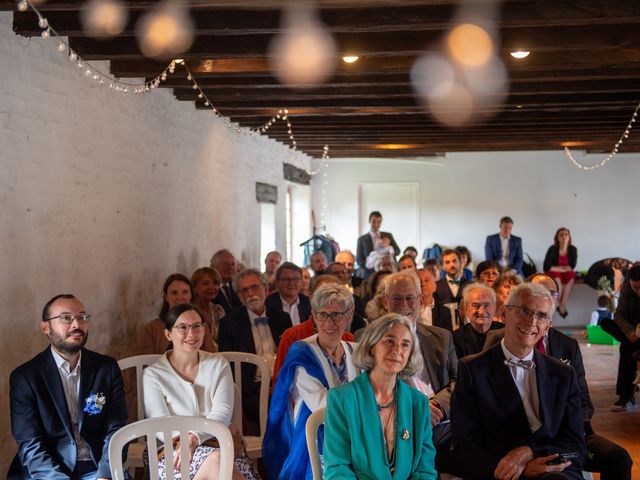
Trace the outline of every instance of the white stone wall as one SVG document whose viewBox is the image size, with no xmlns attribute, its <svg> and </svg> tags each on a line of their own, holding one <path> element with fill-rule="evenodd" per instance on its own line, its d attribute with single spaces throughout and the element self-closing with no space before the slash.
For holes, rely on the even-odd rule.
<svg viewBox="0 0 640 480">
<path fill-rule="evenodd" d="M 0 473 L 4 474 L 15 451 L 10 435 L 8 384 L 10 371 L 44 348 L 47 343 L 37 328 L 43 303 L 55 293 L 73 292 L 93 315 L 88 347 L 120 358 L 133 352 L 138 329 L 158 313 L 161 287 L 166 275 L 178 271 L 187 274 L 208 263 L 211 255 L 217 248 L 228 247 L 248 266 L 259 266 L 260 212 L 255 197 L 255 181 L 276 185 L 279 190 L 276 225 L 278 248 L 284 252 L 285 234 L 283 160 L 307 168 L 309 159 L 265 137 L 238 135 L 208 112 L 196 111 L 193 104 L 176 101 L 170 91 L 157 91 L 148 96 L 121 95 L 95 85 L 76 72 L 56 49 L 56 40 L 26 39 L 12 34 L 12 13 L 0 13 L 0 246 L 0 301 L 2 305 L 0 349 L 3 366 L 0 382 Z"/>
<path fill-rule="evenodd" d="M 444 246 L 467 245 L 476 263 L 484 259 L 484 244 L 487 235 L 497 233 L 499 220 L 504 214 L 514 218 L 513 234 L 523 237 L 523 250 L 529 253 L 540 269 L 557 227 L 569 227 L 578 250 L 578 270 L 586 269 L 597 260 L 612 256 L 623 256 L 633 261 L 640 258 L 640 250 L 637 239 L 640 235 L 640 197 L 637 193 L 637 184 L 640 177 L 640 154 L 620 154 L 599 170 L 586 172 L 573 166 L 562 151 L 533 152 L 480 152 L 447 154 L 445 158 L 433 158 L 433 164 L 397 159 L 377 160 L 333 159 L 326 171 L 328 176 L 312 180 L 313 208 L 318 216 L 322 208 L 320 183 L 327 179 L 327 192 L 340 192 L 339 196 L 327 194 L 325 214 L 327 229 L 343 247 L 355 249 L 357 237 L 367 230 L 358 225 L 359 184 L 416 182 L 419 187 L 419 235 L 414 244 L 420 251 L 434 242 Z M 586 164 L 594 164 L 602 160 L 602 155 L 582 156 L 581 152 L 573 153 Z M 390 228 L 391 220 L 380 207 L 383 217 L 382 229 Z M 366 226 L 368 212 L 364 212 L 362 226 Z M 399 245 L 402 250 L 408 245 Z"/>
</svg>

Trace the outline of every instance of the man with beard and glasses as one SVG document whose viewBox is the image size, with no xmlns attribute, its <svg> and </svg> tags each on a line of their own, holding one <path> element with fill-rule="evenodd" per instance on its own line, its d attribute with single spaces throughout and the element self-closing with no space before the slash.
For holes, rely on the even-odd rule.
<svg viewBox="0 0 640 480">
<path fill-rule="evenodd" d="M 18 447 L 18 452 L 9 470 L 8 478 L 13 480 L 34 478 L 88 480 L 111 478 L 108 456 L 108 447 L 111 436 L 128 422 L 123 381 L 117 362 L 112 358 L 83 348 L 88 337 L 90 316 L 81 302 L 72 294 L 60 294 L 48 301 L 43 309 L 40 330 L 49 340 L 51 346 L 13 371 L 10 378 L 10 402 L 12 433 Z"/>
<path fill-rule="evenodd" d="M 260 271 L 253 269 L 246 269 L 236 274 L 233 280 L 233 286 L 243 305 L 232 310 L 222 318 L 219 328 L 218 339 L 219 351 L 246 352 L 263 357 L 269 364 L 272 374 L 278 346 L 284 331 L 292 326 L 290 315 L 286 312 L 268 309 L 265 304 L 268 287 L 266 279 Z M 244 433 L 250 435 L 259 435 L 259 394 L 261 379 L 257 378 L 256 366 L 244 363 L 242 369 L 242 400 L 246 423 Z"/>
</svg>

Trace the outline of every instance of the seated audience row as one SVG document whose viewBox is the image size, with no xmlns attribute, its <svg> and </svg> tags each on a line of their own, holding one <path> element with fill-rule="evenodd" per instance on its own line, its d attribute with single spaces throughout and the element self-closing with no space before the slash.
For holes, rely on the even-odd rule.
<svg viewBox="0 0 640 480">
<path fill-rule="evenodd" d="M 549 326 L 561 291 L 554 279 L 542 274 L 521 286 L 522 278 L 510 271 L 495 279 L 496 265 L 488 264 L 478 274 L 478 283 L 465 282 L 459 250 L 444 251 L 445 278 L 436 280 L 431 271 L 411 269 L 376 278 L 375 312 L 367 320 L 354 314 L 364 283 L 355 288 L 348 266 L 337 262 L 317 271 L 312 300 L 301 294 L 303 270 L 287 261 L 275 270 L 272 295 L 266 278 L 259 270 L 245 269 L 237 274 L 233 255 L 225 249 L 213 255 L 212 267 L 197 270 L 191 279 L 176 273 L 165 281 L 160 317 L 146 325 L 144 341 L 164 356 L 144 373 L 146 416 L 183 414 L 213 417 L 229 425 L 233 403 L 231 371 L 223 359 L 201 350 L 219 351 L 242 351 L 262 355 L 275 370 L 263 458 L 270 478 L 309 478 L 310 468 L 303 426 L 314 410 L 326 407 L 325 478 L 366 477 L 413 478 L 437 478 L 438 470 L 476 479 L 533 477 L 547 479 L 578 479 L 582 467 L 602 472 L 602 480 L 630 479 L 631 460 L 624 449 L 594 433 L 589 422 L 593 412 L 577 343 Z M 54 297 L 45 307 L 41 327 L 52 347 L 14 372 L 11 379 L 12 425 L 20 450 L 10 471 L 30 474 L 10 478 L 32 478 L 49 467 L 74 479 L 93 471 L 97 478 L 110 478 L 103 448 L 111 434 L 126 422 L 126 416 L 105 426 L 89 412 L 84 423 L 62 418 L 49 407 L 37 406 L 24 385 L 44 383 L 40 395 L 49 398 L 47 379 L 31 379 L 47 363 L 59 366 L 60 392 L 67 390 L 67 378 L 93 370 L 92 353 L 82 348 L 87 339 L 89 315 L 73 296 Z M 219 454 L 198 432 L 192 433 L 189 448 L 192 473 L 199 478 L 216 478 Z M 259 434 L 258 405 L 260 382 L 254 367 L 244 366 L 242 403 L 246 434 Z M 113 373 L 87 394 L 84 412 L 125 407 L 110 399 L 123 384 L 119 373 Z M 241 455 L 236 458 L 235 478 L 259 478 L 252 463 Z M 77 444 L 77 459 L 54 445 L 67 441 L 67 424 Z M 553 386 L 531 388 L 538 375 L 555 380 Z M 495 415 L 495 423 L 471 414 L 479 409 Z M 34 427 L 57 441 L 34 440 Z M 56 427 L 38 425 L 41 416 L 55 419 Z M 371 414 L 376 411 L 380 427 L 370 431 Z M 454 331 L 452 312 L 459 314 L 462 327 Z M 464 369 L 458 378 L 458 358 L 463 358 Z M 352 344 L 351 329 L 362 345 Z M 446 298 L 454 308 L 446 308 L 440 298 Z M 570 367 L 547 356 L 568 360 Z M 172 469 L 182 462 L 179 456 L 173 459 Z M 520 438 L 527 447 L 514 448 Z M 576 454 L 570 460 L 559 454 Z"/>
</svg>

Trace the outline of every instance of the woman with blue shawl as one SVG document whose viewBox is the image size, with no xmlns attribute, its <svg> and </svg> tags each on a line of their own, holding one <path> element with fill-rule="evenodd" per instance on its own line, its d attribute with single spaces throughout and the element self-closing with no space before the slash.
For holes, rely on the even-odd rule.
<svg viewBox="0 0 640 480">
<path fill-rule="evenodd" d="M 421 371 L 423 363 L 419 350 L 418 340 L 411 321 L 406 317 L 391 313 L 381 317 L 366 327 L 354 354 L 354 365 L 365 370 L 354 381 L 331 390 L 328 395 L 325 420 L 324 457 L 324 480 L 337 480 L 354 479 L 375 480 L 438 479 L 434 465 L 435 451 L 432 440 L 431 420 L 428 397 L 407 385 L 403 380 Z"/>
<path fill-rule="evenodd" d="M 354 307 L 353 295 L 346 287 L 338 284 L 326 284 L 318 288 L 311 297 L 312 314 L 317 334 L 295 343 L 290 348 L 279 374 L 272 396 L 263 447 L 263 459 L 269 480 L 292 480 L 313 479 L 305 435 L 306 420 L 314 410 L 326 407 L 326 397 L 329 389 L 353 380 L 358 373 L 351 360 L 354 344 L 340 340 L 343 334 L 348 330 L 353 317 Z"/>
</svg>

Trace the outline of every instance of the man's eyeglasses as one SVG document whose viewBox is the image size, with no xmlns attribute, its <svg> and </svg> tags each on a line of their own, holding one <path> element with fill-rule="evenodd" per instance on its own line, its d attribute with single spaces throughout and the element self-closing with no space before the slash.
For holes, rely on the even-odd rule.
<svg viewBox="0 0 640 480">
<path fill-rule="evenodd" d="M 416 303 L 419 297 L 414 295 L 408 295 L 404 296 L 400 295 L 391 295 L 389 298 L 391 304 L 395 305 L 399 305 L 405 302 L 409 305 L 412 306 Z"/>
<path fill-rule="evenodd" d="M 80 323 L 87 323 L 91 317 L 91 314 L 84 313 L 77 315 L 68 314 L 64 313 L 57 316 L 45 319 L 47 321 L 57 319 L 63 324 L 67 325 L 72 324 L 75 319 Z"/>
<path fill-rule="evenodd" d="M 316 320 L 321 323 L 325 323 L 326 321 L 331 320 L 335 324 L 341 323 L 343 321 L 348 317 L 347 313 L 351 312 L 351 308 L 342 312 L 332 312 L 316 311 L 314 312 Z"/>
<path fill-rule="evenodd" d="M 525 306 L 519 305 L 505 305 L 506 307 L 513 308 L 517 309 L 518 315 L 522 318 L 534 318 L 540 322 L 546 322 L 551 320 L 551 316 L 546 313 L 539 311 L 534 311 Z"/>
<path fill-rule="evenodd" d="M 300 277 L 282 277 L 277 280 L 285 283 L 297 283 L 302 281 L 302 278 Z"/>
<path fill-rule="evenodd" d="M 243 294 L 244 295 L 248 294 L 252 292 L 257 292 L 262 284 L 254 284 L 246 287 L 242 288 L 239 289 L 239 293 Z"/>
<path fill-rule="evenodd" d="M 194 334 L 200 333 L 204 326 L 204 324 L 199 322 L 190 325 L 184 324 L 180 324 L 172 328 L 176 329 L 181 336 L 186 336 L 189 332 L 189 330 L 192 330 Z"/>
</svg>

